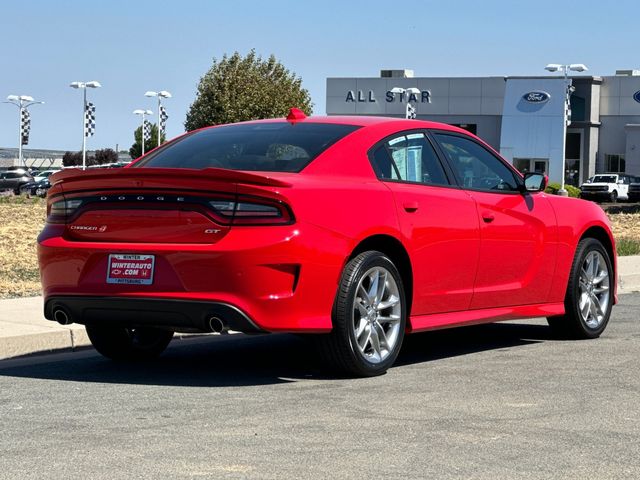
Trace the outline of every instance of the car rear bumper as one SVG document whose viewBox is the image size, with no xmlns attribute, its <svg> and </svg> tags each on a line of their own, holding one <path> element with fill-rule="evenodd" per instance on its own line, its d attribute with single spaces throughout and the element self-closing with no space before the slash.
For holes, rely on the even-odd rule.
<svg viewBox="0 0 640 480">
<path fill-rule="evenodd" d="M 163 327 L 178 331 L 208 332 L 230 330 L 252 333 L 259 333 L 263 332 L 246 314 L 234 306 L 218 302 L 191 301 L 187 300 L 78 296 L 55 296 L 47 299 L 44 308 L 45 319 L 57 321 L 63 320 L 69 323 L 134 327 L 148 326 Z"/>
<path fill-rule="evenodd" d="M 200 328 L 204 316 L 217 312 L 218 306 L 223 305 L 242 313 L 256 328 L 237 325 L 239 331 L 326 332 L 332 329 L 331 312 L 339 278 L 352 244 L 350 240 L 318 227 L 298 223 L 294 226 L 235 228 L 219 242 L 211 245 L 195 244 L 102 243 L 72 241 L 64 238 L 61 226 L 48 224 L 38 240 L 38 251 L 44 299 L 48 306 L 62 298 L 69 303 L 74 323 L 91 323 L 91 314 L 107 322 L 110 315 L 118 322 L 134 320 L 136 313 L 149 309 L 152 315 L 145 317 L 148 325 L 153 325 L 153 314 L 166 326 L 182 326 Z M 107 284 L 107 267 L 109 254 L 139 254 L 155 256 L 154 280 L 152 285 Z M 174 303 L 182 307 L 157 308 Z M 183 306 L 187 312 L 177 316 Z M 52 317 L 50 305 L 47 319 Z M 225 308 L 220 314 L 230 311 Z"/>
</svg>

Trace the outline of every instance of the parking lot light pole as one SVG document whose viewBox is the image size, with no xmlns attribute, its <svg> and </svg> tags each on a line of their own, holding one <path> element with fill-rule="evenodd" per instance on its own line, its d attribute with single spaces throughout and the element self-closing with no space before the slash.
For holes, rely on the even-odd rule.
<svg viewBox="0 0 640 480">
<path fill-rule="evenodd" d="M 134 114 L 142 116 L 141 117 L 141 140 L 142 152 L 142 156 L 144 156 L 145 152 L 145 116 L 154 114 L 151 110 L 147 110 L 137 109 L 133 111 Z"/>
<path fill-rule="evenodd" d="M 157 146 L 159 147 L 161 144 L 161 128 L 160 130 L 161 120 L 162 107 L 161 100 L 163 98 L 170 98 L 172 97 L 171 93 L 165 90 L 156 92 L 154 91 L 147 91 L 144 96 L 151 97 L 157 97 L 157 109 L 158 121 L 157 125 L 158 129 L 158 133 Z"/>
<path fill-rule="evenodd" d="M 83 161 L 82 168 L 84 171 L 86 168 L 86 140 L 87 134 L 85 124 L 85 120 L 87 105 L 87 101 L 86 88 L 100 88 L 101 84 L 97 81 L 90 81 L 88 82 L 71 82 L 70 87 L 83 90 L 83 102 L 82 125 L 82 157 Z"/>
<path fill-rule="evenodd" d="M 409 100 L 411 95 L 418 95 L 421 93 L 419 89 L 414 87 L 407 88 L 397 87 L 393 87 L 390 91 L 395 94 L 405 94 L 409 95 L 407 99 L 407 103 L 405 111 L 405 119 L 416 119 L 415 112 L 415 108 L 411 105 Z"/>
<path fill-rule="evenodd" d="M 23 153 L 22 149 L 23 141 L 23 124 L 22 126 L 23 118 L 23 113 L 29 106 L 37 104 L 44 104 L 44 101 L 34 101 L 33 97 L 25 95 L 9 95 L 4 103 L 9 103 L 14 105 L 19 108 L 18 123 L 18 162 L 20 166 L 26 167 L 26 161 L 23 160 Z"/>
<path fill-rule="evenodd" d="M 588 70 L 587 66 L 583 64 L 548 64 L 544 69 L 550 72 L 563 72 L 564 76 L 565 90 L 565 103 L 563 117 L 563 129 L 562 152 L 562 167 L 560 188 L 557 193 L 559 196 L 568 196 L 568 192 L 565 188 L 565 176 L 566 162 L 565 158 L 566 154 L 566 142 L 567 128 L 571 122 L 568 113 L 570 110 L 570 98 L 573 87 L 569 84 L 568 73 L 570 71 L 583 72 Z"/>
</svg>

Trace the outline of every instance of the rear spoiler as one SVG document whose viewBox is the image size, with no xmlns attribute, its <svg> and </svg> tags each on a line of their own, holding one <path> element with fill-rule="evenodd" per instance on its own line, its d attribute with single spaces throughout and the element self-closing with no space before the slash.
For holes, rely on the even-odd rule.
<svg viewBox="0 0 640 480">
<path fill-rule="evenodd" d="M 52 175 L 50 181 L 52 186 L 62 183 L 67 184 L 78 181 L 93 181 L 123 179 L 137 179 L 141 180 L 163 178 L 196 178 L 200 180 L 207 180 L 226 181 L 242 184 L 288 188 L 293 184 L 269 176 L 268 172 L 262 173 L 251 173 L 243 171 L 214 168 L 208 168 L 199 170 L 175 168 L 148 168 L 144 167 L 134 168 L 92 169 L 88 170 L 72 169 L 66 169 Z"/>
</svg>

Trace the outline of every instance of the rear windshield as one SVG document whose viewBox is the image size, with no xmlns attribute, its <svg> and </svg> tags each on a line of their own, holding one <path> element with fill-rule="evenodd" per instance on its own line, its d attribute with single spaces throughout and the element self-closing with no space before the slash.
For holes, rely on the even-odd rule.
<svg viewBox="0 0 640 480">
<path fill-rule="evenodd" d="M 274 122 L 273 123 L 239 124 L 218 127 L 195 132 L 165 146 L 134 165 L 134 167 L 155 167 L 201 169 L 213 167 L 236 170 L 245 170 L 279 172 L 299 172 L 316 157 L 334 143 L 360 127 L 351 125 L 334 124 Z"/>
</svg>

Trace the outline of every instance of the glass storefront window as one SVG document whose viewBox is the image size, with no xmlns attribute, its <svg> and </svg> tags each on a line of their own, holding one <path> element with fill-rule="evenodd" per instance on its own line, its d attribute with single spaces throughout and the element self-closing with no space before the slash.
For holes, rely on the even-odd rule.
<svg viewBox="0 0 640 480">
<path fill-rule="evenodd" d="M 548 163 L 549 163 L 547 159 L 542 159 L 518 158 L 514 158 L 513 163 L 514 167 L 522 173 L 533 172 L 539 173 L 548 174 Z"/>
<path fill-rule="evenodd" d="M 626 169 L 625 155 L 617 154 L 605 154 L 605 166 L 606 172 L 624 173 Z"/>
</svg>

